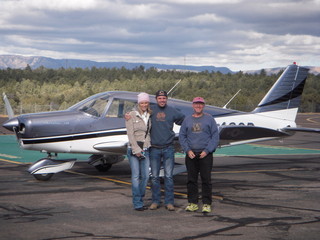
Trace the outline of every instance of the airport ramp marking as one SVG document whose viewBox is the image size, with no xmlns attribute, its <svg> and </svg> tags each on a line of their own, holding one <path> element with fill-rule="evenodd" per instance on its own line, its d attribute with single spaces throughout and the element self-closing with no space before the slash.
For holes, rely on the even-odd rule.
<svg viewBox="0 0 320 240">
<path fill-rule="evenodd" d="M 24 165 L 25 163 L 14 161 L 0 158 L 0 161 L 11 163 L 17 164 Z"/>
<path fill-rule="evenodd" d="M 312 117 L 310 118 L 305 119 L 310 122 L 318 124 L 319 122 L 320 121 L 316 121 L 312 119 L 316 119 L 320 118 L 320 117 Z"/>
<path fill-rule="evenodd" d="M 0 157 L 10 158 L 15 159 L 20 158 L 22 157 L 10 155 L 8 154 L 4 154 L 0 153 Z"/>
</svg>

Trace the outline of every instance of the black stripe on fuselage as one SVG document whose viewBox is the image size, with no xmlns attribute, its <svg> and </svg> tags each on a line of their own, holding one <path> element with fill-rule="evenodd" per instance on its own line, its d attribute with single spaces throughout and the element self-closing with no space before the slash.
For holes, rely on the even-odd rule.
<svg viewBox="0 0 320 240">
<path fill-rule="evenodd" d="M 27 145 L 28 144 L 40 144 L 47 143 L 60 142 L 67 141 L 82 140 L 92 138 L 96 138 L 110 136 L 125 135 L 128 133 L 125 131 L 118 131 L 114 132 L 108 132 L 96 133 L 79 135 L 59 136 L 52 138 L 53 137 L 48 138 L 34 139 L 22 139 L 23 144 Z"/>
</svg>

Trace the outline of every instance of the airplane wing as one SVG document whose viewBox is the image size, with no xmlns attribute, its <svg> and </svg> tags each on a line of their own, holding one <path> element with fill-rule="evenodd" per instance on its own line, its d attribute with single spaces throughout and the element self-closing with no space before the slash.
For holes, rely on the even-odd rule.
<svg viewBox="0 0 320 240">
<path fill-rule="evenodd" d="M 227 125 L 229 126 L 220 126 L 220 146 L 228 146 L 232 145 L 262 141 L 268 140 L 281 137 L 286 137 L 292 135 L 291 133 L 282 131 L 279 131 L 267 128 L 252 126 Z"/>
</svg>

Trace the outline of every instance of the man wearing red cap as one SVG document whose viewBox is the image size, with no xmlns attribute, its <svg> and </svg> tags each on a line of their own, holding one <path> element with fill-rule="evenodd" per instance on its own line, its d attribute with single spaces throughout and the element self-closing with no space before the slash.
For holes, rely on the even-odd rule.
<svg viewBox="0 0 320 240">
<path fill-rule="evenodd" d="M 213 153 L 217 147 L 219 142 L 219 132 L 214 118 L 210 115 L 203 112 L 206 103 L 202 97 L 195 97 L 192 104 L 194 112 L 193 114 L 185 118 L 180 128 L 179 139 L 182 148 L 186 153 L 186 158 L 185 158 L 188 175 L 187 180 L 188 202 L 188 206 L 186 207 L 186 211 L 194 212 L 199 209 L 198 204 L 199 191 L 198 190 L 198 176 L 200 172 L 202 184 L 202 200 L 203 204 L 202 209 L 203 214 L 211 212 L 212 196 L 211 171 L 213 163 Z"/>
</svg>

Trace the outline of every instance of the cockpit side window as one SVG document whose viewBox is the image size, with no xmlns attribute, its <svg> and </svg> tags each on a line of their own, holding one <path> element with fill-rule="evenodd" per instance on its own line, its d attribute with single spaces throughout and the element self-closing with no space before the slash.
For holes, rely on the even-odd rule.
<svg viewBox="0 0 320 240">
<path fill-rule="evenodd" d="M 126 100 L 122 99 L 113 99 L 113 100 L 107 112 L 106 117 L 112 117 L 119 118 L 123 118 L 125 113 L 132 111 L 132 110 L 136 104 L 136 102 Z"/>
<path fill-rule="evenodd" d="M 105 109 L 108 102 L 108 99 L 106 98 L 97 98 L 99 99 L 94 99 L 85 103 L 85 104 L 80 106 L 78 109 L 80 111 L 82 111 L 88 114 L 92 115 L 96 117 L 99 117 L 103 115 Z"/>
</svg>

